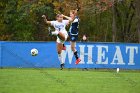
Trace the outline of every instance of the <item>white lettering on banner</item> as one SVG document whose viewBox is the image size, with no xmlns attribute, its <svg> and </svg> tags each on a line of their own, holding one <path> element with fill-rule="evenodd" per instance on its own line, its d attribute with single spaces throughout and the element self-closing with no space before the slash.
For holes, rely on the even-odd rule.
<svg viewBox="0 0 140 93">
<path fill-rule="evenodd" d="M 84 59 L 85 54 L 84 51 L 85 45 L 79 45 L 80 49 L 80 54 L 81 62 L 78 64 L 85 64 Z"/>
<path fill-rule="evenodd" d="M 73 55 L 73 51 L 71 51 L 71 46 L 69 45 L 65 46 L 67 47 L 66 51 L 62 51 L 63 61 L 65 62 L 67 55 L 68 53 L 68 59 L 70 65 L 72 63 Z"/>
<path fill-rule="evenodd" d="M 125 62 L 124 64 L 123 59 L 120 47 L 118 46 L 116 46 L 116 51 L 114 55 L 113 60 L 111 63 L 112 64 L 116 64 L 115 61 L 119 62 L 117 64 L 121 65 L 125 65 Z"/>
<path fill-rule="evenodd" d="M 93 54 L 92 56 L 92 50 L 94 46 L 92 45 L 87 45 L 88 49 L 88 59 L 87 64 L 93 64 L 93 59 L 92 61 L 93 57 L 92 59 Z"/>
<path fill-rule="evenodd" d="M 135 63 L 136 55 L 137 55 L 139 51 L 139 47 L 135 46 L 125 46 L 122 50 L 120 46 L 114 46 L 113 45 L 114 49 L 110 49 L 109 46 L 101 45 L 96 45 L 96 48 L 95 45 L 78 45 L 79 49 L 78 51 L 80 55 L 81 61 L 79 64 L 94 64 L 93 56 L 94 57 L 96 61 L 97 58 L 97 60 L 96 64 L 106 64 L 119 65 L 123 65 L 127 64 L 130 65 L 135 65 Z M 65 46 L 67 47 L 66 51 L 63 51 L 62 54 L 64 62 L 66 61 L 66 58 L 69 62 L 69 64 L 71 64 L 74 57 L 73 52 L 71 50 L 71 46 L 69 45 Z M 112 56 L 109 56 L 110 53 Z M 93 53 L 95 54 L 97 55 L 93 55 Z M 111 60 L 110 62 L 108 61 Z M 113 58 L 111 57 L 113 56 Z"/>
<path fill-rule="evenodd" d="M 126 52 L 127 54 L 129 50 L 129 61 L 128 65 L 135 65 L 134 60 L 134 56 L 135 54 L 134 54 L 136 50 L 136 54 L 139 54 L 138 53 L 138 47 L 127 46 L 126 48 Z"/>
<path fill-rule="evenodd" d="M 92 59 L 92 55 L 93 57 L 92 52 L 92 48 L 95 46 L 91 45 L 87 45 L 88 51 L 88 53 L 85 53 L 84 49 L 85 51 L 85 45 L 79 45 L 80 49 L 80 54 L 81 62 L 78 64 L 85 64 L 85 60 L 84 62 L 85 58 L 86 55 L 88 58 L 87 64 L 93 64 Z"/>
<path fill-rule="evenodd" d="M 108 51 L 108 46 L 105 46 L 97 45 L 98 50 L 97 53 L 98 54 L 97 58 L 97 62 L 95 63 L 100 64 L 108 64 L 108 57 L 105 56 L 105 55 Z M 104 51 L 102 50 L 105 49 Z M 103 61 L 104 60 L 106 61 Z"/>
</svg>

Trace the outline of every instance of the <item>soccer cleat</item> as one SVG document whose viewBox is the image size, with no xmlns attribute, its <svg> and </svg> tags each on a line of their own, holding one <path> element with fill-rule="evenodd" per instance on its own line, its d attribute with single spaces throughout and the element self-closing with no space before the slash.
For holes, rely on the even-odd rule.
<svg viewBox="0 0 140 93">
<path fill-rule="evenodd" d="M 65 64 L 64 63 L 60 65 L 60 70 L 63 70 Z"/>
<path fill-rule="evenodd" d="M 63 43 L 63 47 L 62 50 L 66 50 L 66 47 Z"/>
<path fill-rule="evenodd" d="M 82 59 L 78 58 L 75 63 L 76 65 L 79 64 L 79 63 L 81 60 Z"/>
</svg>

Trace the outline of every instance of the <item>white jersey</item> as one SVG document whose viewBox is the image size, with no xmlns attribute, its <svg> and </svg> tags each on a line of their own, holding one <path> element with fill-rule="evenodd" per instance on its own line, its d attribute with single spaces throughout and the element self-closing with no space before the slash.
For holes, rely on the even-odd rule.
<svg viewBox="0 0 140 93">
<path fill-rule="evenodd" d="M 55 30 L 60 31 L 66 31 L 66 27 L 69 22 L 69 20 L 64 20 L 61 22 L 55 21 L 51 21 L 51 25 L 54 26 Z"/>
</svg>

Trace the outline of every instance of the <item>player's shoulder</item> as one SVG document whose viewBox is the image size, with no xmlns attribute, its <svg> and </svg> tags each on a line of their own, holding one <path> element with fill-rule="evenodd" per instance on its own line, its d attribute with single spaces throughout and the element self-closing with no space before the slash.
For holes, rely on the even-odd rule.
<svg viewBox="0 0 140 93">
<path fill-rule="evenodd" d="M 63 20 L 63 22 L 66 22 L 70 20 L 68 20 Z"/>
<path fill-rule="evenodd" d="M 50 22 L 53 27 L 56 23 L 56 20 L 52 20 L 54 21 L 50 21 Z"/>
<path fill-rule="evenodd" d="M 76 15 L 75 19 L 79 19 L 78 15 L 77 17 Z"/>
<path fill-rule="evenodd" d="M 50 22 L 57 22 L 57 20 L 53 20 Z"/>
<path fill-rule="evenodd" d="M 80 20 L 78 16 L 76 16 L 73 22 L 74 23 L 79 22 L 79 20 Z"/>
<path fill-rule="evenodd" d="M 53 23 L 56 23 L 58 21 L 54 20 L 49 22 Z"/>
<path fill-rule="evenodd" d="M 75 18 L 76 21 L 79 21 L 80 19 L 77 15 Z"/>
<path fill-rule="evenodd" d="M 69 20 L 63 20 L 62 23 L 67 24 L 69 23 Z"/>
</svg>

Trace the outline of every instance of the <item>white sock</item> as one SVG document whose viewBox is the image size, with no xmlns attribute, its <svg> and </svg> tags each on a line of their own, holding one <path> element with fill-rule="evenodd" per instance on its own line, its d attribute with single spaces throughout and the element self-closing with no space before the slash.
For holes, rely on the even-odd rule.
<svg viewBox="0 0 140 93">
<path fill-rule="evenodd" d="M 52 32 L 52 35 L 58 35 L 59 33 L 59 31 L 56 31 Z"/>
<path fill-rule="evenodd" d="M 60 54 L 58 54 L 58 57 L 61 64 L 64 64 L 62 57 L 62 55 Z"/>
</svg>

